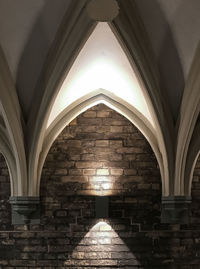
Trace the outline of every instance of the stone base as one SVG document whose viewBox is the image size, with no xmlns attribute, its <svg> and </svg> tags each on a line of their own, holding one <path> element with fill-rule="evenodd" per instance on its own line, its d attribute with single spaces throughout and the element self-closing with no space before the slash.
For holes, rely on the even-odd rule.
<svg viewBox="0 0 200 269">
<path fill-rule="evenodd" d="M 167 197 L 162 197 L 162 206 L 161 221 L 162 223 L 179 224 L 188 224 L 189 222 L 189 213 L 191 201 L 191 197 L 185 196 L 171 196 Z"/>
<path fill-rule="evenodd" d="M 39 224 L 40 222 L 40 207 L 39 209 L 40 202 L 40 198 L 38 197 L 24 197 L 20 196 L 18 197 L 10 197 L 10 202 L 12 210 L 12 224 L 16 225 L 21 224 L 21 225 L 30 224 Z"/>
</svg>

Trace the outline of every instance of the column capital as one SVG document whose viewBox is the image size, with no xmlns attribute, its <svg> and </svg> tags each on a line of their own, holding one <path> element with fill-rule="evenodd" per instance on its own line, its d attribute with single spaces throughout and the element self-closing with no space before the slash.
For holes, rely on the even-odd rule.
<svg viewBox="0 0 200 269">
<path fill-rule="evenodd" d="M 9 200 L 11 205 L 12 217 L 12 224 L 16 225 L 20 224 L 24 225 L 25 224 L 39 224 L 40 222 L 40 197 L 34 196 L 11 196 Z"/>
<path fill-rule="evenodd" d="M 190 196 L 170 196 L 166 197 L 162 197 L 162 204 L 161 221 L 162 223 L 181 224 L 185 224 L 189 223 L 189 215 L 190 205 L 192 200 Z"/>
</svg>

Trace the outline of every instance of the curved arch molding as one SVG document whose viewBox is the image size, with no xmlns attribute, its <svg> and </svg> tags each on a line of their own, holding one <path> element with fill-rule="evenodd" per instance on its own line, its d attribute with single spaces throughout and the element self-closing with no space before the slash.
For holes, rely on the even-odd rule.
<svg viewBox="0 0 200 269">
<path fill-rule="evenodd" d="M 49 150 L 52 144 L 56 138 L 67 125 L 75 118 L 83 112 L 89 108 L 99 103 L 103 103 L 115 110 L 124 116 L 134 124 L 143 134 L 146 138 L 150 144 L 157 158 L 159 164 L 162 180 L 163 178 L 163 163 L 162 156 L 160 153 L 154 130 L 151 125 L 147 123 L 145 117 L 141 113 L 119 98 L 115 96 L 104 90 L 98 90 L 91 93 L 78 100 L 69 107 L 64 110 L 54 121 L 49 127 L 46 132 L 42 149 L 39 160 L 38 173 L 38 180 L 32 188 L 34 188 L 37 196 L 39 193 L 40 178 L 43 165 Z"/>
<path fill-rule="evenodd" d="M 4 156 L 8 163 L 11 177 L 12 179 L 12 185 L 11 189 L 13 195 L 27 195 L 27 170 L 26 161 L 24 140 L 24 136 L 22 128 L 21 117 L 21 112 L 15 87 L 2 49 L 0 47 L 0 114 L 3 119 L 3 122 L 5 126 L 5 132 L 1 127 L 1 139 L 2 149 L 4 152 Z M 6 135 L 7 137 L 5 141 Z"/>
<path fill-rule="evenodd" d="M 33 114 L 29 121 L 29 132 L 33 134 L 29 138 L 29 144 L 30 148 L 29 157 L 29 195 L 35 195 L 36 187 L 32 188 L 38 180 L 39 173 L 37 168 L 39 163 L 40 153 L 42 151 L 47 123 L 50 112 L 61 85 L 76 57 L 84 44 L 96 25 L 96 22 L 92 21 L 88 16 L 85 9 L 86 1 L 74 1 L 70 11 L 67 15 L 53 46 L 54 50 L 49 53 L 50 57 L 47 61 L 46 69 L 44 70 L 43 77 L 47 79 L 39 85 L 43 94 L 37 113 Z M 144 44 L 148 44 L 145 30 L 140 20 L 134 5 L 131 1 L 127 0 L 125 6 L 124 1 L 118 1 L 120 8 L 120 14 L 110 25 L 124 49 L 137 75 L 151 111 L 155 123 L 159 150 L 162 157 L 162 163 L 163 183 L 163 195 L 166 196 L 173 192 L 173 184 L 172 180 L 174 157 L 172 150 L 172 142 L 170 130 L 173 129 L 168 125 L 170 113 L 166 113 L 163 106 L 159 84 L 159 78 L 156 65 L 153 60 L 152 52 L 149 45 L 147 48 Z"/>
<path fill-rule="evenodd" d="M 177 136 L 177 147 L 176 156 L 175 177 L 176 181 L 175 190 L 175 194 L 179 195 L 183 195 L 191 193 L 191 184 L 188 182 L 191 182 L 191 173 L 187 170 L 192 168 L 192 167 L 200 149 L 197 141 L 195 127 L 197 122 L 198 117 L 200 112 L 200 96 L 199 92 L 200 88 L 200 78 L 199 74 L 200 66 L 200 44 L 196 51 L 184 91 L 181 106 L 178 125 L 177 127 L 178 131 Z M 197 147 L 197 151 L 193 148 L 195 143 Z M 196 155 L 190 159 L 190 155 L 194 155 L 192 154 Z M 191 149 L 195 150 L 191 153 Z M 196 129 L 200 129 L 198 126 Z"/>
<path fill-rule="evenodd" d="M 114 98 L 105 94 L 98 97 L 92 96 L 93 102 L 95 98 L 102 98 L 117 109 L 128 118 L 141 130 L 148 140 L 154 151 L 158 160 L 161 171 L 163 187 L 162 192 L 163 196 L 164 212 L 167 204 L 173 205 L 178 204 L 171 197 L 182 195 L 180 191 L 180 181 L 176 181 L 175 172 L 175 160 L 176 136 L 170 111 L 165 97 L 160 86 L 160 77 L 148 37 L 133 0 L 118 0 L 118 4 L 120 9 L 119 15 L 109 24 L 127 56 L 137 77 L 151 113 L 155 126 L 156 134 L 150 127 L 143 117 L 133 108 L 125 107 L 122 101 Z M 40 160 L 42 164 L 49 147 L 57 132 L 63 128 L 63 122 L 68 122 L 62 113 L 63 121 L 60 117 L 55 123 L 55 130 L 53 127 L 46 132 L 47 123 L 51 110 L 61 86 L 78 54 L 95 27 L 97 22 L 90 19 L 86 11 L 87 0 L 80 1 L 72 1 L 54 42 L 49 52 L 37 86 L 37 91 L 34 104 L 27 126 L 27 156 L 28 162 L 26 170 L 26 160 L 24 151 L 23 136 L 22 130 L 18 127 L 19 132 L 18 144 L 15 137 L 14 144 L 16 148 L 14 151 L 19 160 L 19 171 L 23 171 L 23 175 L 19 177 L 25 181 L 19 181 L 24 190 L 18 191 L 18 195 L 38 196 L 38 192 L 41 169 Z M 80 104 L 85 109 L 84 104 L 91 101 L 92 99 L 82 100 Z M 65 115 L 75 116 L 72 112 L 77 110 L 76 106 Z M 175 221 L 165 214 L 164 221 L 169 222 Z M 25 174 L 28 170 L 28 176 Z M 16 121 L 19 122 L 18 116 Z"/>
</svg>

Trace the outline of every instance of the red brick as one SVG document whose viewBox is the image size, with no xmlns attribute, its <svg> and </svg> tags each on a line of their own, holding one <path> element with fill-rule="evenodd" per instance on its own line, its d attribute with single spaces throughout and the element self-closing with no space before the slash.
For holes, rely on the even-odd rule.
<svg viewBox="0 0 200 269">
<path fill-rule="evenodd" d="M 122 169 L 111 169 L 111 175 L 116 175 L 117 176 L 122 175 L 124 170 Z"/>
<path fill-rule="evenodd" d="M 97 113 L 97 117 L 99 117 L 106 118 L 110 116 L 110 112 L 108 111 L 98 111 Z"/>
<path fill-rule="evenodd" d="M 83 117 L 88 118 L 96 118 L 97 113 L 94 111 L 85 111 L 87 112 L 83 113 Z"/>
<path fill-rule="evenodd" d="M 110 128 L 110 132 L 113 133 L 122 133 L 123 131 L 123 127 L 121 126 L 111 126 Z"/>
<path fill-rule="evenodd" d="M 96 170 L 94 169 L 84 169 L 83 171 L 83 175 L 89 175 L 87 176 L 94 175 L 96 174 Z"/>
<path fill-rule="evenodd" d="M 97 175 L 104 176 L 110 175 L 109 174 L 109 170 L 107 169 L 97 169 Z"/>
<path fill-rule="evenodd" d="M 135 169 L 124 169 L 124 174 L 127 175 L 136 175 L 137 174 L 137 170 Z"/>
<path fill-rule="evenodd" d="M 88 181 L 88 178 L 85 176 L 63 176 L 61 179 L 61 180 L 63 183 L 66 182 L 83 182 Z"/>
<path fill-rule="evenodd" d="M 102 167 L 102 163 L 100 162 L 87 162 L 81 161 L 83 162 L 76 162 L 76 167 L 79 168 L 84 168 L 82 169 L 87 168 L 92 168 L 90 169 L 95 168 L 100 168 Z"/>
<path fill-rule="evenodd" d="M 97 140 L 96 142 L 96 146 L 99 147 L 108 147 L 109 144 L 109 140 Z"/>
</svg>

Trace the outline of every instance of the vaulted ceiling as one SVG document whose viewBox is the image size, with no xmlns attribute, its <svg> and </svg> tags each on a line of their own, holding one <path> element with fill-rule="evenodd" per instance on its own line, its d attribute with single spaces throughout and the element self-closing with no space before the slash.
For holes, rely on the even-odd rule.
<svg viewBox="0 0 200 269">
<path fill-rule="evenodd" d="M 72 0 L 60 0 L 56 1 L 52 0 L 7 0 L 0 0 L 0 42 L 7 59 L 11 72 L 17 88 L 17 90 L 21 106 L 27 118 L 37 81 L 49 49 L 65 13 L 71 1 Z"/>
<path fill-rule="evenodd" d="M 19 195 L 23 194 L 36 195 L 38 189 L 41 169 L 50 145 L 61 130 L 81 111 L 97 102 L 107 102 L 135 124 L 142 132 L 150 143 L 158 159 L 163 181 L 163 195 L 190 195 L 190 189 L 194 164 L 200 152 L 199 130 L 200 124 L 198 120 L 200 112 L 200 78 L 199 74 L 200 66 L 200 48 L 199 44 L 200 30 L 200 0 L 109 0 L 115 7 L 120 9 L 118 17 L 106 19 L 107 24 L 102 36 L 106 36 L 106 30 L 113 37 L 108 41 L 119 46 L 118 53 L 122 52 L 127 61 L 130 71 L 133 72 L 140 90 L 140 94 L 145 101 L 145 111 L 149 111 L 150 117 L 142 117 L 148 114 L 137 110 L 134 101 L 138 101 L 139 97 L 130 98 L 130 92 L 126 94 L 124 88 L 117 93 L 116 89 L 120 81 L 118 74 L 113 79 L 117 85 L 112 93 L 105 92 L 104 86 L 98 86 L 96 90 L 81 97 L 79 90 L 74 91 L 76 98 L 72 104 L 62 107 L 62 111 L 50 125 L 46 124 L 62 88 L 70 77 L 70 73 L 84 49 L 84 45 L 97 42 L 101 52 L 101 47 L 107 49 L 112 46 L 100 44 L 95 36 L 94 32 L 98 30 L 98 19 L 93 17 L 89 13 L 88 8 L 93 1 L 94 8 L 105 16 L 104 8 L 97 5 L 107 5 L 108 0 L 0 0 L 0 149 L 6 157 L 15 179 L 12 192 Z M 112 66 L 125 68 L 122 60 Z M 105 76 L 110 78 L 110 73 L 104 70 Z M 111 55 L 115 58 L 115 50 L 111 49 Z M 86 63 L 90 59 L 86 52 Z M 111 61 L 111 57 L 106 56 L 106 60 Z M 78 70 L 86 70 L 85 65 Z M 79 78 L 77 83 L 83 85 Z M 123 101 L 122 94 L 127 95 Z M 82 66 L 84 61 L 80 56 Z"/>
<path fill-rule="evenodd" d="M 16 85 L 18 95 L 25 119 L 28 118 L 30 107 L 33 100 L 37 81 L 49 49 L 64 16 L 72 0 L 0 0 L 0 42 L 6 57 L 14 80 Z M 150 40 L 161 75 L 161 81 L 163 89 L 168 92 L 169 101 L 174 118 L 177 118 L 180 103 L 184 88 L 195 52 L 198 45 L 200 34 L 200 0 L 195 0 L 135 0 Z"/>
<path fill-rule="evenodd" d="M 148 1 L 144 0 L 136 0 L 138 7 L 153 47 L 160 70 L 163 81 L 163 86 L 168 92 L 172 111 L 174 116 L 176 117 L 178 112 L 179 106 L 184 88 L 190 69 L 194 55 L 200 39 L 200 1 L 196 0 L 186 1 L 188 0 L 152 0 Z"/>
</svg>

